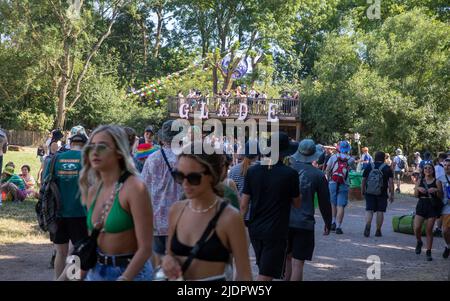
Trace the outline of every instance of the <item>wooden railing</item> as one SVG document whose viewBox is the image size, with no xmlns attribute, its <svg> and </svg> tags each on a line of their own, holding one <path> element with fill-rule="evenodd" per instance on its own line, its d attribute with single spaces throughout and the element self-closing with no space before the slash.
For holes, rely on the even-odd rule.
<svg viewBox="0 0 450 301">
<path fill-rule="evenodd" d="M 226 106 L 230 117 L 235 117 L 239 115 L 240 105 L 242 103 L 246 103 L 248 110 L 248 116 L 258 117 L 267 116 L 270 104 L 276 105 L 271 108 L 275 110 L 277 116 L 281 119 L 287 118 L 288 117 L 298 119 L 300 119 L 300 100 L 291 98 L 279 99 L 245 98 L 234 97 L 232 98 L 214 97 L 185 98 L 175 97 L 169 97 L 168 102 L 168 109 L 170 114 L 174 115 L 179 113 L 179 109 L 181 105 L 186 104 L 189 106 L 189 113 L 192 114 L 196 111 L 200 111 L 203 103 L 207 105 L 208 112 L 210 116 L 215 117 L 223 104 Z"/>
</svg>

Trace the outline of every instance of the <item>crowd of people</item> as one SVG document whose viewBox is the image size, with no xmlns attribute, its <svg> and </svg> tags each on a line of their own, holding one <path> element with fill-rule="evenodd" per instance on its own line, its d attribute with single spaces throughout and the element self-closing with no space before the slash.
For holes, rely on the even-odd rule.
<svg viewBox="0 0 450 301">
<path fill-rule="evenodd" d="M 157 132 L 153 126 L 147 127 L 141 139 L 132 128 L 109 125 L 97 127 L 90 135 L 82 126 L 72 128 L 65 143 L 61 143 L 65 135 L 59 130 L 52 131 L 42 157 L 42 173 L 37 181 L 45 184 L 49 176 L 54 177 L 59 193 L 60 204 L 57 215 L 57 228 L 49 234 L 55 249 L 52 259 L 56 279 L 66 280 L 66 258 L 72 252 L 70 247 L 98 232 L 97 262 L 94 267 L 82 271 L 82 278 L 89 281 L 134 280 L 252 280 L 248 246 L 253 247 L 259 272 L 256 280 L 282 279 L 296 281 L 302 280 L 305 261 L 312 261 L 315 245 L 315 197 L 324 222 L 323 235 L 344 235 L 344 219 L 349 193 L 349 175 L 350 171 L 363 170 L 361 190 L 366 199 L 366 225 L 361 234 L 370 237 L 373 216 L 377 215 L 375 236 L 382 237 L 382 225 L 388 202 L 393 202 L 408 168 L 408 160 L 398 148 L 392 162 L 385 152 L 377 151 L 372 158 L 366 146 L 360 159 L 351 156 L 351 144 L 344 139 L 331 147 L 319 145 L 309 138 L 296 143 L 283 132 L 272 133 L 268 140 L 271 147 L 278 147 L 280 158 L 275 162 L 260 154 L 257 140 L 250 140 L 241 145 L 229 138 L 221 139 L 212 135 L 207 136 L 194 126 L 190 128 L 181 154 L 177 156 L 172 148 L 172 141 L 179 132 L 172 131 L 172 120 L 167 120 Z M 425 152 L 423 161 L 416 153 L 414 164 L 415 195 L 418 199 L 414 224 L 417 242 L 415 252 L 420 255 L 423 245 L 421 234 L 422 225 L 426 220 L 426 259 L 432 260 L 433 227 L 437 219 L 447 245 L 442 256 L 448 259 L 450 243 L 450 153 L 440 153 L 436 162 L 431 162 L 431 153 Z M 20 201 L 37 193 L 29 188 L 34 186 L 29 166 L 23 165 L 21 177 L 14 174 L 14 164 L 10 161 L 2 171 L 1 190 L 14 200 Z M 226 151 L 212 154 L 194 152 L 197 144 L 206 140 L 208 144 Z"/>
<path fill-rule="evenodd" d="M 179 90 L 177 96 L 179 105 L 188 104 L 191 112 L 200 110 L 202 103 L 206 103 L 208 107 L 213 108 L 217 112 L 223 104 L 229 110 L 236 111 L 241 103 L 247 104 L 249 111 L 255 114 L 263 114 L 267 113 L 267 103 L 268 95 L 266 91 L 259 91 L 253 88 L 247 89 L 247 86 L 238 86 L 233 90 L 220 91 L 216 94 L 211 94 L 208 92 L 202 93 L 201 91 L 194 89 L 190 89 L 188 93 L 184 94 L 183 91 Z M 285 91 L 281 92 L 280 113 L 285 114 L 295 113 L 297 109 L 296 103 L 299 99 L 299 92 L 297 91 L 292 92 Z"/>
</svg>

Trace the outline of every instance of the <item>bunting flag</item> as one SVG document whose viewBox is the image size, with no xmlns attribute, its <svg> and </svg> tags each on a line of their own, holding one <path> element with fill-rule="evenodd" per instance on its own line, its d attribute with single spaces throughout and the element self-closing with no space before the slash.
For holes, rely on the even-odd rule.
<svg viewBox="0 0 450 301">
<path fill-rule="evenodd" d="M 178 78 L 183 74 L 202 65 L 205 58 L 201 61 L 193 64 L 181 70 L 175 72 L 166 76 L 153 81 L 146 84 L 141 88 L 137 90 L 135 88 L 131 88 L 129 94 L 128 92 L 128 97 L 135 95 L 139 95 L 143 97 L 155 94 L 160 90 L 167 84 Z M 202 69 L 205 71 L 210 68 L 206 67 Z M 161 100 L 154 101 L 158 103 Z"/>
</svg>

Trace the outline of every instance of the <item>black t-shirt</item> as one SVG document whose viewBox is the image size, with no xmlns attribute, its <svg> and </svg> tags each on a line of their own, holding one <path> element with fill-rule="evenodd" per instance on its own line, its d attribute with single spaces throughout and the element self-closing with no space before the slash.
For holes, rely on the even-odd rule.
<svg viewBox="0 0 450 301">
<path fill-rule="evenodd" d="M 287 238 L 289 223 L 289 219 L 292 200 L 300 195 L 298 173 L 293 169 L 280 162 L 275 165 L 270 167 L 258 164 L 249 168 L 244 181 L 243 193 L 249 195 L 251 200 L 251 204 L 249 224 L 249 233 L 253 239 L 282 239 Z"/>
<path fill-rule="evenodd" d="M 389 166 L 385 165 L 382 170 L 383 176 L 382 196 L 386 196 L 388 195 L 387 190 L 388 192 L 388 182 L 389 178 L 393 178 L 393 174 L 392 170 Z M 363 174 L 363 178 L 368 178 L 369 174 L 372 169 L 372 167 L 370 164 L 364 169 Z M 375 162 L 373 166 L 377 169 L 384 163 L 382 162 Z"/>
</svg>

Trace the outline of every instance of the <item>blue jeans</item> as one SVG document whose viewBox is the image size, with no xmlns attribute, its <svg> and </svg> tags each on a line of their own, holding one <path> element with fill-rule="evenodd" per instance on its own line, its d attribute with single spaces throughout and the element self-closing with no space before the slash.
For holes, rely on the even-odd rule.
<svg viewBox="0 0 450 301">
<path fill-rule="evenodd" d="M 345 207 L 347 205 L 348 201 L 348 192 L 349 190 L 348 185 L 344 184 L 338 184 L 334 182 L 330 182 L 329 184 L 330 200 L 331 204 L 335 206 Z"/>
<path fill-rule="evenodd" d="M 116 281 L 123 273 L 126 270 L 126 266 L 122 266 L 104 265 L 98 262 L 95 267 L 89 271 L 86 277 L 85 281 Z M 153 269 L 152 265 L 149 260 L 145 264 L 143 268 L 133 280 L 136 281 L 152 281 L 153 277 Z"/>
</svg>

